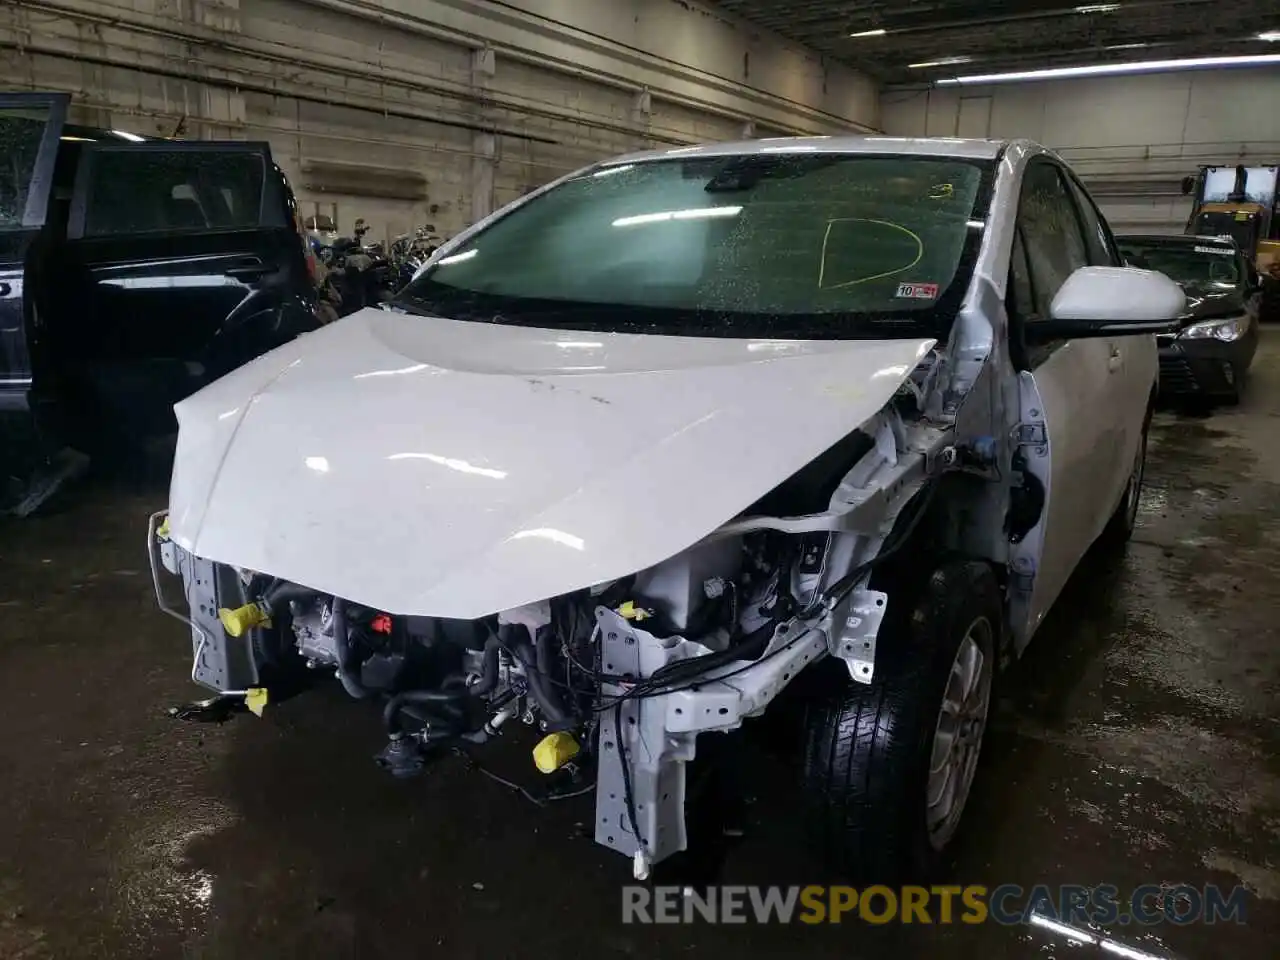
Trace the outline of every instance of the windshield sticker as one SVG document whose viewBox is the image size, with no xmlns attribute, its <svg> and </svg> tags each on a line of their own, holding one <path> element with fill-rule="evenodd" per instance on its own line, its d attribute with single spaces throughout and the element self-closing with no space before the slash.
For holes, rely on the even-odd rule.
<svg viewBox="0 0 1280 960">
<path fill-rule="evenodd" d="M 1199 253 L 1214 254 L 1228 256 L 1234 256 L 1235 251 L 1231 248 L 1221 247 L 1195 246 L 1194 252 Z"/>
<path fill-rule="evenodd" d="M 934 299 L 938 297 L 939 288 L 937 284 L 917 283 L 901 283 L 898 288 L 896 298 L 923 299 Z"/>
</svg>

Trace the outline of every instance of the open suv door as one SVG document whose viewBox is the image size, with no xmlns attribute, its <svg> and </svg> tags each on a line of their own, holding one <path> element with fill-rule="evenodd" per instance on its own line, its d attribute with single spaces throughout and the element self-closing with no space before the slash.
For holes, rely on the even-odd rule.
<svg viewBox="0 0 1280 960">
<path fill-rule="evenodd" d="M 57 154 L 69 96 L 55 94 L 0 94 L 0 153 L 8 161 L 0 166 L 0 411 L 26 413 L 32 376 L 24 308 L 26 290 L 24 266 L 30 247 L 45 225 Z"/>
<path fill-rule="evenodd" d="M 241 364 L 317 326 L 316 297 L 294 195 L 265 143 L 151 140 L 65 125 L 66 96 L 23 95 L 0 99 L 0 138 L 34 142 L 39 121 L 39 143 L 16 155 L 30 158 L 20 230 L 6 248 L 11 290 L 4 317 L 5 408 L 27 414 L 45 448 L 67 445 L 95 456 L 136 452 L 143 442 L 175 432 L 172 405 Z M 0 193 L 0 207 L 13 206 Z"/>
</svg>

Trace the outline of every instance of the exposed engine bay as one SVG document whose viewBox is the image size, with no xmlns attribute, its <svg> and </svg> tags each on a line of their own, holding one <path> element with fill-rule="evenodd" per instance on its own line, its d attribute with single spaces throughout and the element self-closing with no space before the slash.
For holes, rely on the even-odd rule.
<svg viewBox="0 0 1280 960">
<path fill-rule="evenodd" d="M 219 692 L 252 695 L 279 683 L 291 672 L 333 673 L 351 697 L 380 703 L 388 739 L 376 762 L 393 776 L 410 777 L 423 769 L 435 749 L 452 744 L 482 744 L 515 719 L 536 725 L 545 735 L 534 751 L 535 765 L 547 775 L 567 766 L 596 778 L 596 841 L 634 859 L 636 876 L 686 846 L 684 764 L 693 758 L 698 733 L 732 730 L 764 708 L 804 668 L 829 654 L 843 658 L 854 681 L 870 682 L 886 595 L 868 588 L 870 570 L 908 536 L 927 506 L 932 473 L 958 463 L 953 450 L 941 455 L 947 431 L 918 416 L 918 386 L 909 381 L 892 404 L 737 517 L 689 549 L 635 575 L 474 620 L 398 615 L 272 577 L 195 557 L 167 538 L 167 515 L 155 515 L 150 539 L 161 607 L 191 624 L 195 649 L 192 679 Z M 160 565 L 182 578 L 190 615 L 166 602 L 156 568 Z"/>
</svg>

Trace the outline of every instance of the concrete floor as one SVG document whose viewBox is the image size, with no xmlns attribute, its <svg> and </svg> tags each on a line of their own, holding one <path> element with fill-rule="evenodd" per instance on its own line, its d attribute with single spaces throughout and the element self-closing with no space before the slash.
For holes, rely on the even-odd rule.
<svg viewBox="0 0 1280 960">
<path fill-rule="evenodd" d="M 0 958 L 508 957 L 562 955 L 673 957 L 704 948 L 749 956 L 1019 958 L 1083 955 L 1027 927 L 628 927 L 621 925 L 618 886 L 629 879 L 629 863 L 592 845 L 590 799 L 538 809 L 450 758 L 413 783 L 391 782 L 369 760 L 382 741 L 374 711 L 344 701 L 336 688 L 289 701 L 260 720 L 243 715 L 222 726 L 184 724 L 165 717 L 166 706 L 196 694 L 185 677 L 190 651 L 184 629 L 154 611 L 143 553 L 144 516 L 164 501 L 163 485 L 90 491 L 58 516 L 0 527 Z M 1140 531 L 1123 560 L 1082 569 L 1031 649 L 1006 682 L 954 875 L 966 883 L 1244 884 L 1252 888 L 1247 925 L 1159 927 L 1126 940 L 1164 957 L 1271 957 L 1280 923 L 1280 727 L 1277 722 L 1280 597 L 1280 331 L 1268 331 L 1245 405 L 1202 420 L 1162 414 L 1156 420 Z M 748 837 L 731 851 L 722 878 L 731 883 L 809 882 L 817 871 L 798 848 L 786 780 L 760 761 Z M 537 778 L 520 743 L 490 761 L 512 778 Z"/>
</svg>

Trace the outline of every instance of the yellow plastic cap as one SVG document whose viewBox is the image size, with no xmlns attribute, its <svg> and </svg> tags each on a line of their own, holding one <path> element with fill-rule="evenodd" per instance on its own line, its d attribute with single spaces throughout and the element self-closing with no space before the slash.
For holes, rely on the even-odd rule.
<svg viewBox="0 0 1280 960">
<path fill-rule="evenodd" d="M 626 601 L 617 609 L 617 613 L 625 619 L 640 621 L 647 619 L 651 616 L 650 612 L 642 607 L 638 607 L 633 601 Z"/>
<path fill-rule="evenodd" d="M 258 717 L 262 717 L 265 708 L 269 701 L 269 694 L 267 688 L 251 688 L 246 691 L 245 702 L 248 709 Z"/>
<path fill-rule="evenodd" d="M 269 625 L 270 621 L 268 612 L 258 603 L 251 603 L 235 609 L 221 608 L 218 613 L 219 618 L 227 634 L 232 637 L 240 637 L 249 630 L 260 626 Z"/>
<path fill-rule="evenodd" d="M 549 733 L 532 749 L 535 764 L 541 773 L 550 774 L 562 767 L 580 752 L 580 746 L 571 734 L 564 732 Z"/>
</svg>

